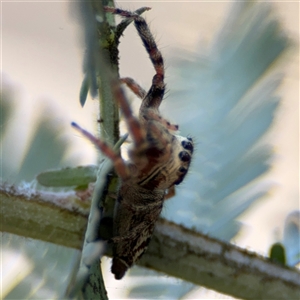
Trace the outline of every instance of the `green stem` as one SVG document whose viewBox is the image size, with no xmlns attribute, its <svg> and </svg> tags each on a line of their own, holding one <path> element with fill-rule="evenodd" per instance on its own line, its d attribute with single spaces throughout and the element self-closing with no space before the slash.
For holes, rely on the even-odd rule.
<svg viewBox="0 0 300 300">
<path fill-rule="evenodd" d="M 113 57 L 110 53 L 117 53 L 117 46 L 111 34 L 111 29 L 114 24 L 114 18 L 110 14 L 107 18 L 103 11 L 103 6 L 108 5 L 112 6 L 114 2 L 105 0 L 88 2 L 84 1 L 81 2 L 85 32 L 87 44 L 86 71 L 90 78 L 90 82 L 94 82 L 95 75 L 97 77 L 100 108 L 100 118 L 99 122 L 101 138 L 111 145 L 115 144 L 119 138 L 119 117 L 118 108 L 114 100 L 111 86 L 111 82 L 118 77 L 118 62 L 117 55 Z M 105 195 L 104 190 L 110 185 L 107 174 L 112 171 L 112 163 L 106 160 L 104 164 L 100 165 L 94 192 L 93 194 L 88 224 L 85 236 L 80 266 L 73 287 L 68 294 L 69 299 L 78 296 L 80 291 L 84 299 L 107 299 L 107 294 L 105 288 L 100 266 L 99 261 L 106 247 L 106 243 L 103 239 L 99 241 L 99 230 L 102 213 L 105 201 Z M 114 182 L 114 190 L 117 186 Z M 98 41 L 96 41 L 98 33 Z"/>
</svg>

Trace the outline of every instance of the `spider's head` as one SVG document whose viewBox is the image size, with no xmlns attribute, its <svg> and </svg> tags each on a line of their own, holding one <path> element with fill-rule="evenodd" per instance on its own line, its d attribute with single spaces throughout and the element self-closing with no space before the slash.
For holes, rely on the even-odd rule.
<svg viewBox="0 0 300 300">
<path fill-rule="evenodd" d="M 194 146 L 193 141 L 191 137 L 184 137 L 177 135 L 175 135 L 176 140 L 175 141 L 176 145 L 175 150 L 173 155 L 175 164 L 176 172 L 176 180 L 172 183 L 176 185 L 177 185 L 181 183 L 183 180 L 188 171 L 191 161 L 192 155 L 194 148 Z"/>
</svg>

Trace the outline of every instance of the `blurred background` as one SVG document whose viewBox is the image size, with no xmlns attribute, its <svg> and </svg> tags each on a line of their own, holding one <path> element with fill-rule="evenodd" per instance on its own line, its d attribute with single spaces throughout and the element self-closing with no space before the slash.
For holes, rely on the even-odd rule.
<svg viewBox="0 0 300 300">
<path fill-rule="evenodd" d="M 98 102 L 88 99 L 83 109 L 79 102 L 79 90 L 83 79 L 82 62 L 84 51 L 83 38 L 76 10 L 68 1 L 63 2 L 20 1 L 1 3 L 2 36 L 1 41 L 1 88 L 14 108 L 2 126 L 6 128 L 3 134 L 2 155 L 2 165 L 6 181 L 17 184 L 22 179 L 31 180 L 31 175 L 27 178 L 20 173 L 19 169 L 26 159 L 26 149 L 30 148 L 37 125 L 46 120 L 51 119 L 50 123 L 55 125 L 55 138 L 63 141 L 65 149 L 56 155 L 64 158 L 51 162 L 51 168 L 66 165 L 82 165 L 96 163 L 96 150 L 70 127 L 71 121 L 75 121 L 92 132 L 96 130 Z M 284 79 L 276 93 L 282 98 L 275 114 L 275 119 L 266 137 L 267 143 L 273 147 L 272 167 L 264 178 L 273 186 L 264 197 L 238 218 L 244 225 L 233 241 L 239 245 L 266 255 L 271 244 L 282 239 L 284 221 L 288 213 L 299 208 L 299 53 L 298 49 L 299 37 L 299 2 L 271 2 L 274 12 L 285 33 L 292 42 L 290 49 L 271 70 L 284 73 Z M 144 14 L 163 54 L 166 64 L 166 82 L 170 91 L 162 109 L 164 114 L 175 123 L 184 123 L 187 115 L 178 116 L 172 109 L 172 91 L 181 83 L 173 69 L 173 63 L 186 59 L 189 53 L 200 53 L 208 57 L 217 35 L 228 15 L 232 3 L 208 1 L 204 2 L 118 1 L 115 6 L 129 10 L 134 10 L 142 6 L 148 6 L 153 9 Z M 154 71 L 133 25 L 126 29 L 120 45 L 120 75 L 135 78 L 146 90 L 150 85 Z M 109 295 L 112 299 L 124 297 L 129 284 L 126 280 L 116 283 L 108 272 L 107 278 Z M 182 97 L 180 104 L 185 110 L 189 108 L 188 97 Z M 194 132 L 184 125 L 181 134 L 186 135 Z M 199 150 L 201 152 L 201 137 L 195 137 Z M 110 264 L 108 259 L 104 259 L 108 269 Z"/>
</svg>

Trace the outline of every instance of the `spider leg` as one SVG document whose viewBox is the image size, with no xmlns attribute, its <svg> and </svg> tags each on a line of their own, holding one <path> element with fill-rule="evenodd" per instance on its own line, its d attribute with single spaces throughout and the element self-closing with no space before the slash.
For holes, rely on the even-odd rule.
<svg viewBox="0 0 300 300">
<path fill-rule="evenodd" d="M 121 82 L 127 85 L 128 88 L 137 96 L 141 99 L 142 99 L 146 96 L 146 92 L 134 79 L 127 77 L 119 79 Z M 153 111 L 148 110 L 150 111 L 147 111 L 147 115 L 143 115 L 143 118 L 146 120 L 150 119 L 155 120 L 161 122 L 164 126 L 170 130 L 175 131 L 179 130 L 179 126 L 176 124 L 172 124 L 168 121 L 160 116 L 157 112 L 158 111 L 151 110 Z"/>
<path fill-rule="evenodd" d="M 174 131 L 177 131 L 179 128 L 180 127 L 176 124 L 172 124 L 167 120 L 160 116 L 161 115 L 157 113 L 157 111 L 150 109 L 148 109 L 147 112 L 147 114 L 144 114 L 143 117 L 146 121 L 153 120 L 157 121 L 164 125 L 167 129 Z"/>
<path fill-rule="evenodd" d="M 142 99 L 146 96 L 146 92 L 134 79 L 127 77 L 119 79 L 121 82 L 126 84 L 129 89 L 137 96 L 141 99 Z"/>
<path fill-rule="evenodd" d="M 157 47 L 156 43 L 152 34 L 144 18 L 134 13 L 116 8 L 108 7 L 104 7 L 104 10 L 127 18 L 133 18 L 135 26 L 141 39 L 153 65 L 156 72 L 154 76 L 152 81 L 152 85 L 146 96 L 143 100 L 140 111 L 141 112 L 150 107 L 158 109 L 160 105 L 164 95 L 165 90 L 164 75 L 165 75 L 163 58 L 161 53 Z"/>
<path fill-rule="evenodd" d="M 80 127 L 77 123 L 73 122 L 70 124 L 87 138 L 104 154 L 113 161 L 115 170 L 116 172 L 122 180 L 126 180 L 130 177 L 130 173 L 127 166 L 122 158 L 119 153 L 117 153 L 110 147 L 104 142 L 97 138 L 87 131 Z"/>
<path fill-rule="evenodd" d="M 147 131 L 151 136 L 151 138 L 161 145 L 161 148 L 165 149 L 171 142 L 170 136 L 168 130 L 160 126 L 158 127 L 156 123 L 152 121 L 147 123 L 148 130 Z"/>
<path fill-rule="evenodd" d="M 114 86 L 114 92 L 115 98 L 118 102 L 123 113 L 128 129 L 131 134 L 134 143 L 136 147 L 138 147 L 144 144 L 146 140 L 146 136 L 145 132 L 137 118 L 133 116 L 130 106 L 126 98 L 122 89 L 118 83 L 117 82 Z"/>
</svg>

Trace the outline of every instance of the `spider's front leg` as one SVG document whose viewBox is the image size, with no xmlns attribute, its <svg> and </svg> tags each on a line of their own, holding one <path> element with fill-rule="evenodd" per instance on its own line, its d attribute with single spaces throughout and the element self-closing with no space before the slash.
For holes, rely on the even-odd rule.
<svg viewBox="0 0 300 300">
<path fill-rule="evenodd" d="M 146 96 L 146 92 L 134 79 L 127 77 L 120 79 L 121 83 L 122 83 L 126 84 L 129 89 L 138 97 L 141 99 L 142 99 Z"/>
<path fill-rule="evenodd" d="M 147 114 L 143 114 L 143 118 L 146 120 L 153 120 L 157 121 L 161 123 L 168 129 L 172 131 L 177 131 L 180 127 L 176 124 L 172 124 L 167 120 L 160 116 L 160 114 L 155 110 L 156 111 L 151 111 L 151 109 L 147 109 Z M 126 84 L 127 87 L 138 97 L 143 100 L 147 95 L 146 91 L 133 79 L 128 77 L 120 78 L 120 82 Z"/>
<path fill-rule="evenodd" d="M 111 7 L 104 7 L 105 11 L 113 13 L 134 20 L 134 24 L 142 41 L 145 48 L 149 55 L 151 61 L 156 72 L 152 80 L 152 85 L 147 94 L 144 89 L 131 78 L 125 78 L 121 79 L 121 82 L 125 83 L 138 97 L 142 99 L 142 104 L 140 108 L 140 120 L 148 121 L 149 120 L 154 120 L 160 122 L 168 129 L 172 131 L 176 131 L 180 128 L 177 124 L 172 124 L 161 116 L 158 109 L 163 99 L 165 91 L 165 85 L 164 80 L 165 74 L 164 65 L 164 61 L 161 53 L 157 46 L 153 36 L 144 18 L 133 12 L 123 10 Z"/>
<path fill-rule="evenodd" d="M 146 139 L 146 134 L 139 121 L 136 117 L 133 116 L 130 106 L 119 83 L 115 83 L 113 87 L 115 98 L 117 101 L 123 113 L 127 126 L 128 130 L 132 137 L 133 141 L 135 147 L 139 147 L 145 143 Z"/>
<path fill-rule="evenodd" d="M 112 160 L 116 172 L 121 179 L 126 181 L 130 176 L 130 173 L 126 164 L 119 153 L 117 153 L 103 141 L 97 138 L 74 122 L 70 124 L 88 139 L 105 155 Z"/>
</svg>

